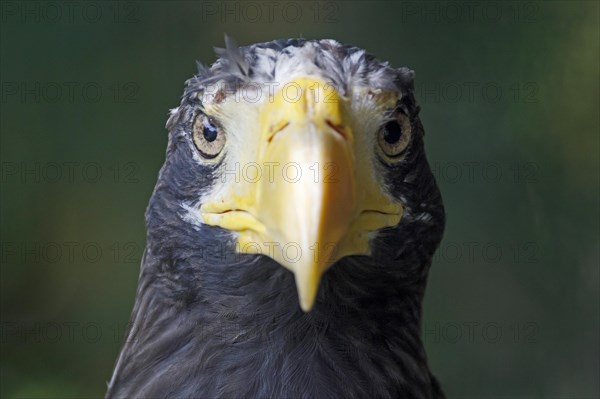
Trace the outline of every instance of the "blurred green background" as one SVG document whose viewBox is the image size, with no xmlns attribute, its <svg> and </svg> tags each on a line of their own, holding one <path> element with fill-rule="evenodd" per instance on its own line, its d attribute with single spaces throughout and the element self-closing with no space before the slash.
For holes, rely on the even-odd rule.
<svg viewBox="0 0 600 399">
<path fill-rule="evenodd" d="M 5 2 L 1 3 L 1 275 L 1 396 L 9 398 L 77 398 L 102 396 L 114 364 L 133 303 L 145 234 L 143 214 L 165 154 L 167 110 L 178 105 L 184 81 L 196 71 L 194 61 L 214 62 L 213 46 L 221 47 L 225 31 L 243 44 L 288 37 L 331 38 L 363 47 L 396 67 L 407 66 L 416 71 L 416 94 L 421 105 L 428 156 L 443 192 L 448 216 L 447 231 L 432 268 L 425 302 L 424 337 L 432 369 L 450 398 L 599 398 L 599 3 L 595 1 L 503 2 L 423 2 L 384 1 L 230 2 L 153 1 L 139 2 Z"/>
</svg>

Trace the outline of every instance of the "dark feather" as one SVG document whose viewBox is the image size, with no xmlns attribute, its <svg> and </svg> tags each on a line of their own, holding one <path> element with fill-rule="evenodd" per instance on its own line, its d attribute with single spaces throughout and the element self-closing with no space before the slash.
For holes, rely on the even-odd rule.
<svg viewBox="0 0 600 399">
<path fill-rule="evenodd" d="M 342 258 L 324 275 L 314 309 L 308 313 L 300 311 L 292 274 L 264 255 L 236 255 L 233 237 L 225 230 L 205 225 L 197 226 L 183 220 L 180 203 L 197 200 L 205 189 L 217 183 L 214 165 L 199 165 L 189 156 L 189 134 L 191 121 L 199 104 L 197 98 L 205 83 L 217 78 L 248 79 L 255 63 L 254 50 L 267 48 L 285 52 L 308 43 L 300 38 L 260 44 L 239 49 L 227 40 L 226 49 L 218 51 L 222 58 L 209 69 L 200 66 L 197 77 L 188 81 L 181 105 L 172 115 L 167 126 L 170 130 L 167 156 L 146 213 L 147 241 L 130 331 L 119 358 L 106 397 L 115 398 L 444 398 L 438 383 L 431 375 L 420 335 L 423 296 L 432 257 L 441 239 L 445 221 L 442 199 L 424 154 L 423 133 L 413 93 L 413 72 L 405 68 L 395 70 L 364 53 L 359 65 L 345 66 L 344 60 L 361 50 L 350 46 L 335 46 L 329 41 L 322 49 L 328 56 L 320 58 L 324 65 L 338 65 L 331 78 L 340 80 L 349 75 L 379 71 L 379 85 L 393 85 L 402 95 L 398 103 L 410 117 L 415 134 L 404 161 L 393 165 L 381 164 L 387 184 L 406 210 L 399 225 L 382 231 L 371 243 L 372 255 Z"/>
</svg>

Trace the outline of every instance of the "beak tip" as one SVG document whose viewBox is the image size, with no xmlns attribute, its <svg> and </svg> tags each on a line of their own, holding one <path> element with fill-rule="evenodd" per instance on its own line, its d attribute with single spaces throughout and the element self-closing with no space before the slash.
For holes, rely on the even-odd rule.
<svg viewBox="0 0 600 399">
<path fill-rule="evenodd" d="M 320 273 L 312 269 L 313 273 L 309 273 L 308 277 L 305 273 L 299 272 L 295 273 L 296 286 L 300 308 L 306 313 L 310 312 L 314 306 L 316 299 L 320 283 Z"/>
<path fill-rule="evenodd" d="M 311 311 L 314 305 L 314 299 L 312 300 L 308 300 L 305 298 L 299 298 L 300 307 L 304 313 L 307 313 Z"/>
</svg>

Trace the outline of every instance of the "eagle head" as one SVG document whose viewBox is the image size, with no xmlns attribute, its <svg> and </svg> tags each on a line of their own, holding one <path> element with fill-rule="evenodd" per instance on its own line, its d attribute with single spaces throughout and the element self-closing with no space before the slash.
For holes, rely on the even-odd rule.
<svg viewBox="0 0 600 399">
<path fill-rule="evenodd" d="M 173 110 L 167 124 L 170 134 L 167 159 L 160 176 L 158 191 L 168 190 L 170 218 L 187 226 L 185 237 L 180 236 L 181 227 L 170 233 L 151 207 L 148 220 L 151 238 L 159 235 L 160 241 L 170 240 L 173 247 L 194 239 L 202 248 L 205 259 L 215 264 L 226 264 L 225 256 L 243 266 L 248 255 L 268 257 L 293 273 L 301 308 L 307 312 L 313 307 L 323 274 L 342 259 L 349 257 L 369 257 L 379 264 L 394 264 L 408 276 L 418 277 L 424 262 L 402 262 L 407 246 L 419 246 L 420 256 L 430 257 L 441 238 L 443 223 L 442 201 L 424 155 L 423 131 L 413 93 L 413 72 L 406 68 L 394 69 L 359 48 L 342 45 L 333 40 L 282 40 L 240 48 L 227 38 L 227 48 L 216 50 L 220 57 L 209 69 L 200 64 L 198 74 L 187 82 L 181 105 Z M 217 243 L 202 239 L 206 236 L 219 237 Z M 165 213 L 162 206 L 156 213 Z M 209 235 L 208 230 L 220 230 Z"/>
</svg>

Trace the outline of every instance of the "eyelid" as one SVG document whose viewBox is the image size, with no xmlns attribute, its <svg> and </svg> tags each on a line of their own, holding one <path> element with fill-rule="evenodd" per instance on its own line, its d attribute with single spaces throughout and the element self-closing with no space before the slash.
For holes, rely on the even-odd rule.
<svg viewBox="0 0 600 399">
<path fill-rule="evenodd" d="M 384 116 L 382 120 L 381 126 L 383 127 L 384 126 L 389 122 L 396 120 L 397 120 L 397 118 L 396 109 L 389 109 L 385 111 Z"/>
<path fill-rule="evenodd" d="M 207 122 L 211 124 L 217 128 L 221 130 L 222 126 L 215 117 L 212 116 L 207 114 L 203 109 L 197 109 L 193 114 L 191 121 L 193 125 L 195 120 L 199 117 L 201 117 L 203 125 L 206 126 Z"/>
<path fill-rule="evenodd" d="M 382 121 L 381 125 L 382 129 L 387 123 L 394 121 L 400 123 L 400 119 L 402 115 L 403 116 L 407 118 L 409 118 L 408 116 L 400 106 L 397 106 L 397 107 L 393 109 L 389 109 L 384 113 L 384 117 Z"/>
</svg>

